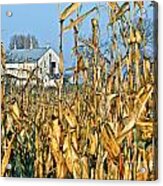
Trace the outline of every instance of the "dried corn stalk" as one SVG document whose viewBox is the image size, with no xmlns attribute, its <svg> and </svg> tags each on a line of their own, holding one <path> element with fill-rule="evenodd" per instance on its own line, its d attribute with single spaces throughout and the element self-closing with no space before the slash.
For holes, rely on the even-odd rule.
<svg viewBox="0 0 163 186">
<path fill-rule="evenodd" d="M 154 65 L 149 57 L 142 53 L 142 47 L 146 48 L 146 35 L 143 30 L 144 25 L 143 16 L 144 2 L 129 2 L 123 3 L 111 2 L 107 2 L 105 7 L 98 5 L 84 13 L 80 8 L 81 3 L 72 3 L 62 11 L 59 21 L 60 22 L 59 65 L 60 78 L 56 82 L 56 87 L 52 89 L 44 88 L 43 82 L 38 78 L 38 67 L 31 72 L 25 69 L 19 69 L 19 73 L 28 72 L 28 80 L 24 87 L 22 81 L 20 87 L 15 86 L 14 81 L 15 75 L 4 74 L 3 77 L 7 79 L 11 93 L 2 96 L 7 102 L 2 107 L 2 170 L 1 175 L 28 177 L 102 179 L 146 180 L 153 180 L 157 178 L 156 171 L 157 167 L 154 161 L 157 152 L 155 146 L 157 142 L 155 128 L 157 128 L 157 102 L 156 104 L 157 93 L 155 89 Z M 67 70 L 72 71 L 73 84 L 66 84 L 64 75 L 66 70 L 64 66 L 65 58 L 64 44 L 63 40 L 65 32 L 73 29 L 74 45 L 72 49 L 76 64 Z M 100 11 L 105 11 L 109 15 L 107 25 L 109 40 L 103 47 L 101 43 L 107 38 L 102 34 Z M 91 29 L 88 37 L 83 37 L 85 32 L 81 25 L 86 22 L 90 24 Z M 2 65 L 5 70 L 5 52 L 1 46 Z M 15 167 L 11 170 L 6 171 L 6 167 L 9 162 Z M 140 14 L 137 22 L 131 18 L 138 12 Z M 36 87 L 31 84 L 34 79 L 38 83 Z M 145 168 L 145 173 L 140 172 L 141 168 Z M 21 77 L 16 79 L 21 81 Z M 10 156 L 13 151 L 14 156 Z M 80 76 L 83 81 L 80 82 Z"/>
</svg>

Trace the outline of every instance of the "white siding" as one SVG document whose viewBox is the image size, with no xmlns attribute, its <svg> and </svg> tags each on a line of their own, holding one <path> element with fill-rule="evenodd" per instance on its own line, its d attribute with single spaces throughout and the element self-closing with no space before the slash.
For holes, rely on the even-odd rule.
<svg viewBox="0 0 163 186">
<path fill-rule="evenodd" d="M 50 53 L 52 58 L 52 59 L 53 60 L 51 61 L 56 63 L 55 74 L 59 73 L 58 66 L 59 68 L 59 58 L 57 54 L 51 49 L 50 49 L 44 54 L 45 55 L 41 57 L 38 62 L 39 67 L 43 69 L 43 71 L 41 75 L 39 72 L 39 76 L 43 77 L 47 74 L 50 74 L 49 68 L 50 70 L 49 57 Z M 45 64 L 46 62 L 46 66 Z"/>
<path fill-rule="evenodd" d="M 45 82 L 47 87 L 48 81 L 50 82 L 49 76 L 50 74 L 50 67 L 49 60 L 49 56 L 50 54 L 52 59 L 51 61 L 56 63 L 56 67 L 54 71 L 55 74 L 59 73 L 58 67 L 59 65 L 59 58 L 57 54 L 51 49 L 50 49 L 37 61 L 39 62 L 21 63 L 7 63 L 6 66 L 6 72 L 10 74 L 14 75 L 20 78 L 28 78 L 28 74 L 25 72 L 22 73 L 20 69 L 26 69 L 30 71 L 32 71 L 35 67 L 36 69 L 37 63 L 39 67 L 37 74 L 39 78 L 43 80 L 44 84 Z"/>
</svg>

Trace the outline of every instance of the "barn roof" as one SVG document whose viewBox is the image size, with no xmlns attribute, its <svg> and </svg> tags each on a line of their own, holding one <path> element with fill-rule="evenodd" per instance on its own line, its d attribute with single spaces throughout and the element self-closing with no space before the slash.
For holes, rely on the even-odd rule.
<svg viewBox="0 0 163 186">
<path fill-rule="evenodd" d="M 45 47 L 45 48 L 28 49 L 20 49 L 12 50 L 7 53 L 7 63 L 22 63 L 26 61 L 31 62 L 36 62 L 50 49 Z"/>
</svg>

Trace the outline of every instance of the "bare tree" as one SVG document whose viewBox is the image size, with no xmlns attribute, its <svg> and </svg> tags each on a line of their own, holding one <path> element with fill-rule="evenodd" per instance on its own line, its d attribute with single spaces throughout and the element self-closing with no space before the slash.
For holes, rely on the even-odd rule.
<svg viewBox="0 0 163 186">
<path fill-rule="evenodd" d="M 31 45 L 31 41 L 32 43 L 32 48 L 38 48 L 39 44 L 38 45 L 38 41 L 35 36 L 29 34 L 27 35 L 19 34 L 21 35 L 14 34 L 16 35 L 14 35 L 11 37 L 9 47 L 11 50 L 15 48 L 18 49 L 29 49 Z"/>
</svg>

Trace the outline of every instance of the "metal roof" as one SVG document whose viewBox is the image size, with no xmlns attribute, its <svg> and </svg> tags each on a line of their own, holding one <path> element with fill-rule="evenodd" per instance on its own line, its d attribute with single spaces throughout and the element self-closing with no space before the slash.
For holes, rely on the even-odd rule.
<svg viewBox="0 0 163 186">
<path fill-rule="evenodd" d="M 6 62 L 9 63 L 19 63 L 28 62 L 26 61 L 31 62 L 37 62 L 46 52 L 47 50 L 48 52 L 49 48 L 38 48 L 34 49 L 20 49 L 12 50 L 7 53 L 7 58 Z"/>
</svg>

